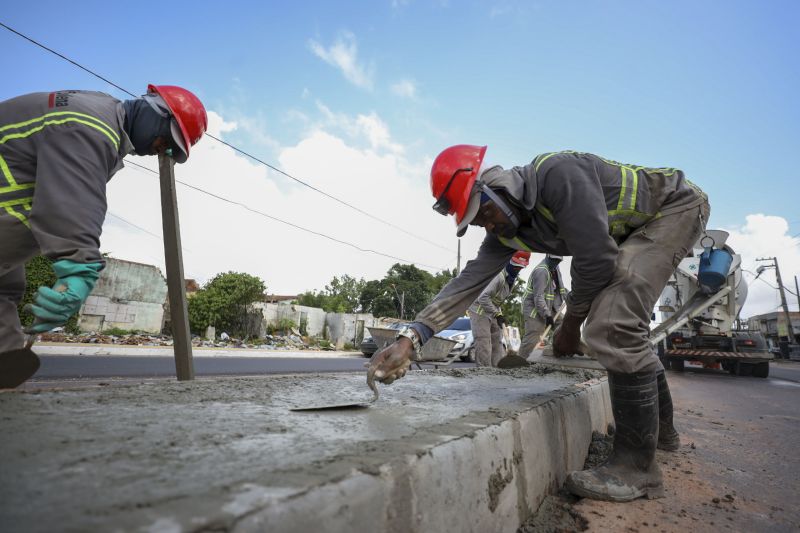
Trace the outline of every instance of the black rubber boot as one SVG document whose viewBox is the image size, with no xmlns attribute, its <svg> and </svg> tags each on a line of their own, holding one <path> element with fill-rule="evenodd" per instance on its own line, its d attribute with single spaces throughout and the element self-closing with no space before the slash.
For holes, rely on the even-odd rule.
<svg viewBox="0 0 800 533">
<path fill-rule="evenodd" d="M 655 460 L 656 443 L 658 438 L 658 389 L 655 371 L 624 374 L 608 371 L 608 377 L 612 407 L 616 426 L 614 437 L 613 451 L 604 464 L 588 470 L 569 473 L 565 487 L 575 495 L 594 499 L 618 502 L 626 502 L 644 496 L 651 498 L 664 497 L 661 472 Z"/>
<path fill-rule="evenodd" d="M 0 389 L 9 389 L 18 387 L 36 373 L 40 366 L 40 361 L 37 355 L 29 348 L 23 348 L 0 353 Z"/>
<path fill-rule="evenodd" d="M 658 389 L 659 421 L 659 427 L 657 448 L 666 451 L 677 451 L 680 447 L 680 440 L 679 435 L 673 424 L 673 407 L 669 388 L 664 370 L 660 370 L 656 373 Z"/>
</svg>

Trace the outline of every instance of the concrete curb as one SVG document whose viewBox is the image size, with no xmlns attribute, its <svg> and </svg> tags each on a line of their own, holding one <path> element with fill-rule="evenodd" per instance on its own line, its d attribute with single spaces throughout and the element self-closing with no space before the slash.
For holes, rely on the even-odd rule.
<svg viewBox="0 0 800 533">
<path fill-rule="evenodd" d="M 430 445 L 427 450 L 382 465 L 374 472 L 354 471 L 338 480 L 302 491 L 278 492 L 274 489 L 251 484 L 242 487 L 224 511 L 239 517 L 225 529 L 237 532 L 265 531 L 278 532 L 318 531 L 342 532 L 361 531 L 396 533 L 405 532 L 506 532 L 516 530 L 538 507 L 545 497 L 560 488 L 569 471 L 583 468 L 593 430 L 604 431 L 613 419 L 605 377 L 568 388 L 550 400 L 487 427 L 482 426 L 469 435 Z"/>
</svg>

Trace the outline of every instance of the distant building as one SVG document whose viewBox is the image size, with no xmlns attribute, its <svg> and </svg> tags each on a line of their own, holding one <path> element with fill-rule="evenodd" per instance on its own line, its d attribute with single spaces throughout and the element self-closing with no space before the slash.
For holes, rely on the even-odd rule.
<svg viewBox="0 0 800 533">
<path fill-rule="evenodd" d="M 106 258 L 106 265 L 92 292 L 80 310 L 78 326 L 82 332 L 99 332 L 113 328 L 141 331 L 156 334 L 160 333 L 164 324 L 164 313 L 167 294 L 167 285 L 165 277 L 157 267 L 113 258 Z"/>
<path fill-rule="evenodd" d="M 779 337 L 785 337 L 787 333 L 785 313 L 782 311 L 777 311 L 748 318 L 748 326 L 750 330 L 760 331 L 768 341 L 773 348 L 778 346 Z M 800 312 L 789 312 L 793 333 L 792 342 L 800 342 Z"/>
</svg>

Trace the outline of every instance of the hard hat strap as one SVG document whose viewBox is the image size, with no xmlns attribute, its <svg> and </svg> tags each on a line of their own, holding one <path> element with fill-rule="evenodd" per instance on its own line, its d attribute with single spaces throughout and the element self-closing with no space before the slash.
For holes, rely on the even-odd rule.
<svg viewBox="0 0 800 533">
<path fill-rule="evenodd" d="M 480 189 L 482 193 L 486 194 L 502 212 L 508 218 L 510 223 L 516 228 L 518 228 L 520 224 L 519 220 L 514 212 L 510 207 L 507 202 L 503 199 L 489 187 L 481 181 L 476 182 L 476 184 Z"/>
</svg>

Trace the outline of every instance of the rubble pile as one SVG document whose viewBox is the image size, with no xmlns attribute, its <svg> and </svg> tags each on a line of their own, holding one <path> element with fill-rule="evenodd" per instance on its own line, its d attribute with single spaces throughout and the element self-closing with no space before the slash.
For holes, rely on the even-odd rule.
<svg viewBox="0 0 800 533">
<path fill-rule="evenodd" d="M 287 335 L 267 335 L 263 338 L 241 340 L 225 335 L 222 339 L 210 340 L 193 335 L 192 342 L 193 347 L 258 349 L 275 350 L 330 350 L 334 348 L 326 341 L 321 339 L 306 337 L 294 334 Z M 139 346 L 157 346 L 165 347 L 173 345 L 173 338 L 168 335 L 161 335 L 132 333 L 115 335 L 97 332 L 73 334 L 62 332 L 49 332 L 39 335 L 38 342 L 102 344 Z"/>
</svg>

